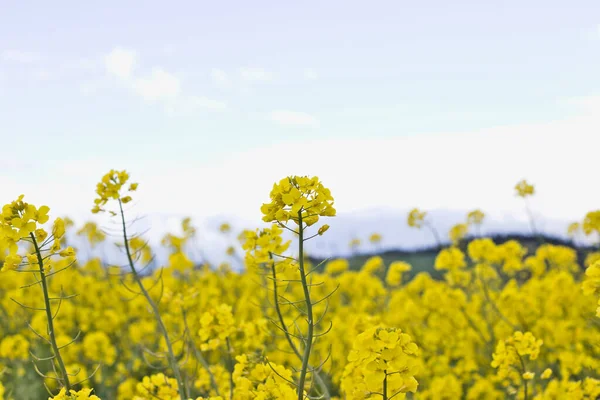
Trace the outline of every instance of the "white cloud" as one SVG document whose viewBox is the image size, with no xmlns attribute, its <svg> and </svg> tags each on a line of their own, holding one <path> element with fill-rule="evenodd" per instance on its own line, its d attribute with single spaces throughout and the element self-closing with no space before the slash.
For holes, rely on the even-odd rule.
<svg viewBox="0 0 600 400">
<path fill-rule="evenodd" d="M 135 66 L 136 60 L 136 54 L 134 51 L 121 48 L 114 48 L 105 58 L 105 65 L 108 72 L 122 79 L 129 79 L 131 76 Z"/>
<path fill-rule="evenodd" d="M 139 78 L 134 81 L 134 88 L 136 92 L 146 100 L 151 101 L 156 101 L 162 99 L 174 99 L 181 93 L 181 85 L 180 81 L 177 77 L 161 68 L 154 68 L 150 76 L 143 78 Z"/>
<path fill-rule="evenodd" d="M 225 102 L 208 98 L 204 96 L 190 95 L 183 91 L 181 80 L 174 74 L 160 67 L 154 67 L 148 75 L 141 75 L 135 71 L 137 61 L 137 57 L 134 51 L 118 48 L 114 48 L 105 58 L 105 66 L 109 74 L 119 77 L 123 86 L 128 88 L 148 102 L 161 104 L 169 115 L 189 115 L 201 110 L 220 111 L 224 110 L 227 106 Z M 102 81 L 90 81 L 80 86 L 81 91 L 85 94 L 92 94 L 104 85 Z M 223 82 L 227 81 L 227 76 L 223 71 L 213 70 L 212 78 Z"/>
<path fill-rule="evenodd" d="M 314 126 L 318 125 L 318 120 L 313 116 L 309 114 L 304 112 L 300 112 L 284 110 L 278 110 L 270 113 L 270 119 L 273 121 L 283 125 L 303 125 Z"/>
<path fill-rule="evenodd" d="M 266 82 L 272 80 L 272 74 L 268 71 L 263 68 L 257 67 L 245 67 L 240 69 L 240 75 L 242 79 L 248 82 Z"/>
<path fill-rule="evenodd" d="M 13 62 L 25 64 L 29 64 L 37 62 L 41 60 L 41 56 L 37 53 L 17 50 L 11 49 L 2 51 L 1 58 L 5 61 Z"/>
<path fill-rule="evenodd" d="M 214 84 L 219 87 L 223 88 L 227 88 L 231 87 L 232 83 L 227 73 L 221 69 L 213 68 L 211 71 L 211 78 Z"/>
<path fill-rule="evenodd" d="M 312 68 L 306 68 L 304 71 L 304 79 L 309 80 L 314 80 L 318 79 L 318 73 Z"/>
</svg>

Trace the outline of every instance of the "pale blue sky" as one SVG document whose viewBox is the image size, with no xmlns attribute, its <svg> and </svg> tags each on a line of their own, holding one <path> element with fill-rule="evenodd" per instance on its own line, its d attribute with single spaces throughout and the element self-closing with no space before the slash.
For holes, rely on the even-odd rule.
<svg viewBox="0 0 600 400">
<path fill-rule="evenodd" d="M 597 94 L 600 89 L 600 3 L 596 1 L 535 1 L 402 1 L 208 2 L 120 1 L 88 2 L 5 2 L 0 13 L 0 134 L 21 149 L 33 141 L 40 145 L 27 150 L 40 158 L 97 158 L 148 157 L 164 159 L 192 159 L 216 157 L 232 149 L 240 150 L 300 138 L 391 137 L 429 132 L 460 132 L 513 124 L 540 122 L 568 115 L 573 110 L 562 102 L 569 98 Z M 107 75 L 103 59 L 117 46 L 136 53 L 135 77 L 147 76 L 155 66 L 178 78 L 182 96 L 199 96 L 225 103 L 226 109 L 216 112 L 200 108 L 182 115 L 169 115 L 160 104 L 149 104 Z M 316 124 L 292 126 L 275 123 L 268 118 L 276 110 L 306 113 L 315 118 Z M 266 75 L 264 82 L 243 80 L 242 68 L 258 68 Z M 214 82 L 211 70 L 219 68 L 230 82 L 224 89 Z"/>
<path fill-rule="evenodd" d="M 560 219 L 578 217 L 600 201 L 600 192 L 572 176 L 594 166 L 587 143 L 600 127 L 600 2 L 593 0 L 420 1 L 186 2 L 110 1 L 96 2 L 4 2 L 0 9 L 0 188 L 0 201 L 10 201 L 21 192 L 66 213 L 88 213 L 96 180 L 110 168 L 127 169 L 139 180 L 143 211 L 207 215 L 226 212 L 254 218 L 273 181 L 290 173 L 323 175 L 338 195 L 341 212 L 376 206 L 405 209 L 420 205 L 431 208 L 485 207 L 486 211 L 522 210 L 522 204 L 514 200 L 512 185 L 525 176 L 540 184 L 540 208 L 548 215 L 558 206 Z M 298 168 L 294 156 L 302 146 L 321 162 Z M 572 193 L 571 206 L 567 211 L 560 193 Z M 273 147 L 286 156 L 278 158 L 268 147 Z M 452 172 L 457 165 L 471 174 Z M 472 169 L 476 152 L 478 165 L 489 167 Z"/>
</svg>

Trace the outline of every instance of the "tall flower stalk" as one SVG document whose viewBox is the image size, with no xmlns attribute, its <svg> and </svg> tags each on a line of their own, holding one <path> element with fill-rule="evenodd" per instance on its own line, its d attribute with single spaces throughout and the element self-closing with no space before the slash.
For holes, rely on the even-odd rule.
<svg viewBox="0 0 600 400">
<path fill-rule="evenodd" d="M 310 360 L 315 340 L 328 332 L 315 333 L 316 327 L 323 317 L 316 319 L 314 313 L 314 306 L 319 303 L 328 299 L 333 293 L 328 294 L 323 298 L 316 301 L 311 297 L 311 284 L 309 276 L 314 270 L 306 270 L 304 242 L 324 233 L 328 229 L 327 225 L 322 226 L 317 233 L 311 236 L 306 236 L 306 230 L 318 222 L 320 217 L 335 216 L 336 212 L 333 206 L 333 198 L 329 190 L 323 186 L 317 177 L 310 178 L 297 176 L 283 178 L 279 183 L 275 184 L 270 194 L 271 202 L 263 205 L 260 210 L 264 213 L 263 221 L 268 222 L 274 222 L 281 227 L 294 233 L 298 238 L 298 259 L 282 256 L 279 252 L 288 245 L 281 246 L 281 239 L 275 241 L 275 248 L 269 248 L 268 240 L 261 256 L 267 256 L 272 269 L 275 296 L 274 301 L 279 320 L 280 327 L 292 349 L 301 360 L 297 386 L 298 400 L 302 400 L 305 395 L 308 374 L 311 372 L 328 398 L 327 390 L 318 373 L 318 368 L 310 367 Z M 284 281 L 301 283 L 302 289 L 304 309 L 297 307 L 298 311 L 305 317 L 306 325 L 306 331 L 293 335 L 287 327 L 282 316 L 280 306 L 282 298 L 277 292 L 278 281 L 273 256 L 284 259 L 284 264 L 299 274 L 299 279 L 290 279 Z M 299 339 L 304 348 L 299 349 L 291 338 Z M 290 221 L 295 225 L 296 229 L 289 226 Z M 284 300 L 284 304 L 292 304 Z"/>
<path fill-rule="evenodd" d="M 528 197 L 535 195 L 535 190 L 534 186 L 530 184 L 525 180 L 520 180 L 515 186 L 516 196 L 523 198 L 525 205 L 525 209 L 528 219 L 532 233 L 538 240 L 540 244 L 544 244 L 544 240 L 541 234 L 536 225 L 535 217 L 534 216 L 529 205 Z"/>
<path fill-rule="evenodd" d="M 425 227 L 430 230 L 435 240 L 436 244 L 438 248 L 442 248 L 443 244 L 440 236 L 438 232 L 429 220 L 426 219 L 427 213 L 426 211 L 422 211 L 417 208 L 413 208 L 409 213 L 407 217 L 407 223 L 409 227 L 419 229 Z"/>
<path fill-rule="evenodd" d="M 46 274 L 44 270 L 44 263 L 40 248 L 34 235 L 30 232 L 30 237 L 35 250 L 35 254 L 39 268 L 39 272 L 40 276 L 39 281 L 42 288 L 44 300 L 44 305 L 48 328 L 48 333 L 52 350 L 52 355 L 58 366 L 60 372 L 59 377 L 59 381 L 64 386 L 67 391 L 71 391 L 71 386 L 68 374 L 59 349 L 56 338 L 56 334 L 53 322 L 54 318 L 51 307 Z"/>
<path fill-rule="evenodd" d="M 141 277 L 136 268 L 134 258 L 130 244 L 130 238 L 127 231 L 127 225 L 124 211 L 123 204 L 132 200 L 129 195 L 122 196 L 123 187 L 129 179 L 129 174 L 125 171 L 118 171 L 112 170 L 105 175 L 97 186 L 96 192 L 98 196 L 94 201 L 95 205 L 91 212 L 96 213 L 105 211 L 102 207 L 106 205 L 110 200 L 117 200 L 125 252 L 127 257 L 127 262 L 131 273 L 141 293 L 146 299 L 151 308 L 158 327 L 167 347 L 167 358 L 175 379 L 177 382 L 181 397 L 185 399 L 189 398 L 188 392 L 179 367 L 167 329 L 160 314 L 157 303 L 153 300 L 148 291 L 145 287 Z M 136 190 L 138 185 L 137 183 L 131 183 L 128 188 L 128 192 L 132 192 Z M 111 211 L 112 216 L 118 214 Z"/>
<path fill-rule="evenodd" d="M 64 221 L 58 217 L 55 221 L 50 236 L 42 226 L 50 219 L 48 213 L 50 209 L 46 206 L 36 207 L 23 201 L 23 194 L 18 199 L 4 206 L 0 219 L 0 248 L 8 250 L 8 254 L 5 258 L 1 271 L 14 271 L 26 273 L 31 273 L 36 277 L 35 281 L 22 287 L 23 289 L 37 285 L 41 286 L 44 303 L 43 307 L 34 307 L 23 304 L 12 298 L 14 302 L 27 309 L 35 311 L 42 311 L 46 314 L 47 337 L 32 329 L 35 334 L 49 344 L 51 352 L 50 357 L 39 357 L 31 353 L 36 361 L 50 361 L 55 374 L 54 378 L 62 389 L 71 392 L 73 385 L 70 381 L 66 367 L 60 352 L 61 347 L 57 342 L 57 334 L 54 323 L 56 317 L 62 301 L 74 297 L 74 295 L 53 297 L 50 293 L 48 278 L 70 267 L 74 262 L 75 251 L 70 247 L 61 250 L 61 240 L 65 233 Z M 19 245 L 23 243 L 28 243 L 27 255 L 23 256 L 19 255 Z M 48 378 L 34 363 L 37 372 L 44 378 Z M 52 307 L 53 300 L 59 303 L 55 312 Z M 62 259 L 57 262 L 52 262 L 53 257 Z"/>
<path fill-rule="evenodd" d="M 302 400 L 303 396 L 303 392 L 302 390 L 305 386 L 306 375 L 308 371 L 309 361 L 314 338 L 314 325 L 313 306 L 304 263 L 304 229 L 301 208 L 298 212 L 298 217 L 299 253 L 299 269 L 306 307 L 307 327 L 308 325 L 305 343 L 304 353 L 302 359 L 302 363 L 298 385 L 298 399 Z"/>
</svg>

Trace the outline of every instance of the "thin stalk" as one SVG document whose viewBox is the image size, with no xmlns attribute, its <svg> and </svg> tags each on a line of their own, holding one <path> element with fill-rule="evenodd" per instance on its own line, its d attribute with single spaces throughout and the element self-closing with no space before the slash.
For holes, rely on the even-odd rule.
<svg viewBox="0 0 600 400">
<path fill-rule="evenodd" d="M 477 272 L 476 275 L 480 282 L 483 290 L 484 296 L 487 301 L 492 307 L 498 316 L 507 324 L 514 330 L 518 330 L 518 326 L 512 323 L 500 310 L 496 304 L 491 298 L 488 288 L 485 282 L 481 276 Z"/>
<path fill-rule="evenodd" d="M 57 345 L 53 322 L 53 317 L 50 302 L 50 297 L 48 291 L 48 287 L 44 267 L 43 258 L 36 239 L 33 233 L 29 233 L 32 240 L 38 261 L 40 276 L 40 280 L 44 296 L 45 308 L 48 326 L 48 332 L 53 353 L 54 358 L 55 358 L 62 376 L 60 380 L 64 385 L 67 392 L 71 391 L 71 386 L 66 368 L 61 356 L 58 345 Z"/>
<path fill-rule="evenodd" d="M 526 371 L 526 367 L 523 359 L 516 349 L 515 347 L 515 352 L 516 352 L 519 358 L 522 369 L 521 379 L 522 379 L 524 387 L 524 400 L 528 400 L 528 386 L 527 379 L 526 379 L 522 376 Z"/>
<path fill-rule="evenodd" d="M 147 300 L 152 309 L 158 325 L 165 340 L 167 346 L 169 363 L 179 387 L 183 398 L 187 399 L 188 397 L 187 389 L 183 382 L 179 368 L 177 364 L 167 330 L 160 315 L 158 307 L 149 294 L 135 268 L 134 262 L 130 250 L 126 227 L 126 223 L 121 200 L 119 198 L 119 204 L 125 248 L 130 268 L 135 280 L 144 296 Z"/>
<path fill-rule="evenodd" d="M 535 219 L 531 210 L 529 206 L 529 204 L 526 198 L 524 198 L 525 205 L 525 209 L 528 216 L 531 229 L 533 234 L 537 239 L 539 243 L 539 244 L 543 244 L 544 240 L 542 236 L 538 230 L 536 226 Z"/>
<path fill-rule="evenodd" d="M 387 391 L 387 375 L 388 377 L 387 371 L 384 371 L 385 377 L 384 375 L 383 386 L 382 394 L 383 400 L 388 400 Z"/>
<path fill-rule="evenodd" d="M 232 355 L 232 349 L 231 344 L 229 338 L 226 338 L 226 342 L 228 355 L 229 372 L 230 390 L 230 400 L 233 400 L 234 390 L 234 382 L 233 378 L 234 366 Z"/>
<path fill-rule="evenodd" d="M 537 236 L 538 234 L 534 218 L 530 208 L 528 204 L 527 200 L 525 200 L 525 209 L 528 216 L 531 229 L 534 236 Z"/>
<path fill-rule="evenodd" d="M 281 310 L 279 302 L 279 297 L 277 283 L 277 276 L 275 264 L 271 254 L 270 255 L 273 282 L 274 302 L 274 306 L 282 329 L 287 340 L 292 350 L 301 361 L 304 358 L 293 341 L 290 335 L 284 320 Z M 330 395 L 327 386 L 320 375 L 316 370 L 314 373 L 315 379 L 322 390 L 325 399 L 330 399 Z"/>
<path fill-rule="evenodd" d="M 462 307 L 461 306 L 461 311 L 463 314 L 468 324 L 478 335 L 484 344 L 488 344 L 488 340 L 485 337 L 483 333 L 477 326 L 471 317 L 469 316 L 467 311 Z"/>
<path fill-rule="evenodd" d="M 433 226 L 432 224 L 428 222 L 424 222 L 424 225 L 427 226 L 432 233 L 436 242 L 438 247 L 441 248 L 443 247 L 441 239 L 437 231 Z"/>
<path fill-rule="evenodd" d="M 298 400 L 303 400 L 304 396 L 304 389 L 309 363 L 309 358 L 311 353 L 314 334 L 313 313 L 312 304 L 304 263 L 304 255 L 303 242 L 304 244 L 303 229 L 302 212 L 301 209 L 298 213 L 299 235 L 299 267 L 307 311 L 306 311 L 308 327 L 305 339 L 305 347 L 304 352 L 298 385 Z"/>
</svg>

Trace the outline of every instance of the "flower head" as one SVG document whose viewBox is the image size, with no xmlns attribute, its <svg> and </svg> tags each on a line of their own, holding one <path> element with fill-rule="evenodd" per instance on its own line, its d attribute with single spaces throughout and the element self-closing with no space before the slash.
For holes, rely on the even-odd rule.
<svg viewBox="0 0 600 400">
<path fill-rule="evenodd" d="M 263 221 L 268 222 L 276 221 L 284 224 L 291 220 L 298 224 L 303 223 L 310 226 L 318 222 L 320 216 L 336 216 L 336 211 L 333 205 L 334 201 L 329 189 L 325 188 L 317 177 L 293 176 L 284 178 L 278 183 L 274 184 L 273 188 L 270 195 L 271 199 L 270 203 L 263 204 L 261 208 L 263 215 Z"/>
<path fill-rule="evenodd" d="M 407 218 L 407 222 L 410 227 L 416 228 L 420 228 L 423 226 L 425 217 L 426 217 L 426 212 L 422 211 L 421 211 L 417 208 L 413 208 L 409 213 Z"/>
<path fill-rule="evenodd" d="M 525 197 L 532 196 L 535 192 L 534 186 L 530 184 L 525 180 L 522 180 L 515 185 L 515 189 L 517 193 L 517 196 L 525 198 Z"/>
<path fill-rule="evenodd" d="M 467 214 L 467 224 L 480 225 L 483 221 L 485 217 L 485 215 L 481 210 L 477 209 L 472 211 Z"/>
<path fill-rule="evenodd" d="M 341 388 L 349 399 L 363 399 L 367 393 L 381 393 L 385 384 L 385 388 L 390 398 L 396 394 L 411 392 L 416 393 L 418 383 L 414 376 L 419 372 L 418 361 L 419 349 L 409 335 L 396 328 L 371 327 L 356 337 L 352 350 L 348 356 L 348 363 L 345 368 L 342 379 Z"/>
<path fill-rule="evenodd" d="M 133 199 L 128 195 L 122 195 L 123 186 L 129 181 L 129 174 L 125 171 L 110 170 L 107 174 L 105 174 L 97 185 L 96 190 L 97 197 L 94 201 L 94 206 L 92 209 L 92 213 L 97 213 L 105 211 L 102 207 L 107 204 L 109 200 L 118 200 L 124 203 L 128 203 Z M 130 192 L 137 190 L 137 184 L 132 182 L 127 190 Z"/>
</svg>

